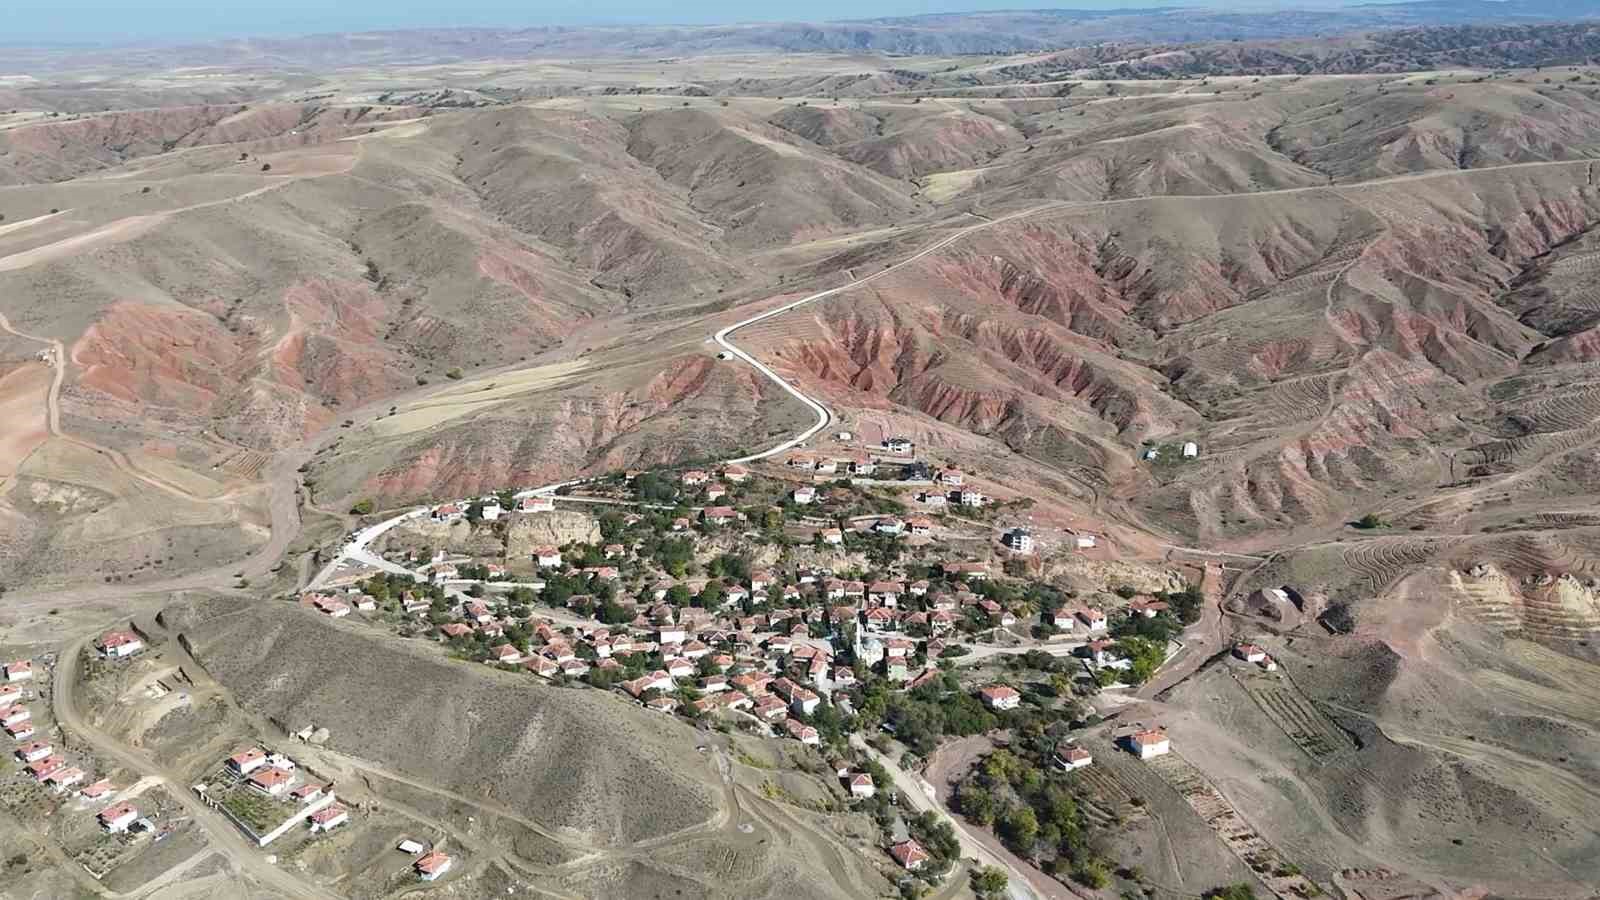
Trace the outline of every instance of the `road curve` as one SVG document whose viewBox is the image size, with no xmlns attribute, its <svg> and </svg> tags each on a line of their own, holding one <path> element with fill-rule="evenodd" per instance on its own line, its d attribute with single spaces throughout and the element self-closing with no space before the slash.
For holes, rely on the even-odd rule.
<svg viewBox="0 0 1600 900">
<path fill-rule="evenodd" d="M 841 294 L 891 274 L 936 252 L 975 232 L 1026 217 L 1070 207 L 1067 201 L 1051 201 L 957 230 L 901 261 L 869 275 L 836 287 L 824 290 L 749 317 L 718 330 L 711 339 L 727 353 L 745 362 L 807 407 L 816 417 L 816 421 L 800 433 L 763 451 L 722 461 L 727 464 L 751 462 L 771 457 L 803 444 L 827 427 L 833 420 L 832 414 L 824 404 L 804 392 L 729 339 L 737 331 L 812 303 Z M 400 515 L 366 527 L 351 537 L 307 585 L 307 589 L 317 589 L 327 582 L 344 563 L 351 561 L 388 569 L 367 547 L 377 537 L 403 522 L 424 514 L 427 508 L 414 508 Z M 582 484 L 593 479 L 579 478 L 521 490 L 515 493 L 516 498 L 552 493 L 561 488 Z"/>
<path fill-rule="evenodd" d="M 826 428 L 833 420 L 831 412 L 819 401 L 807 395 L 753 356 L 729 340 L 732 334 L 751 325 L 773 318 L 809 304 L 841 294 L 891 274 L 928 256 L 973 233 L 999 224 L 1067 206 L 1065 201 L 1053 201 L 965 228 L 945 237 L 907 258 L 865 277 L 853 280 L 845 284 L 818 292 L 729 325 L 715 333 L 713 340 L 728 353 L 750 365 L 810 409 L 818 417 L 812 425 L 797 435 L 764 451 L 724 461 L 729 464 L 757 461 L 782 453 L 802 444 Z"/>
</svg>

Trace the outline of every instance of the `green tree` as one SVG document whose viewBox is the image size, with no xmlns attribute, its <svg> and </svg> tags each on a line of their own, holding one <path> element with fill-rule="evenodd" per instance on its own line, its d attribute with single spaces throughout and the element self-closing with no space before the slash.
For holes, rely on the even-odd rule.
<svg viewBox="0 0 1600 900">
<path fill-rule="evenodd" d="M 374 511 L 375 507 L 374 501 L 369 498 L 364 498 L 359 500 L 351 507 L 350 512 L 355 515 L 362 516 L 369 515 Z"/>
<path fill-rule="evenodd" d="M 1215 888 L 1208 891 L 1203 895 L 1206 900 L 1255 900 L 1255 895 L 1249 884 L 1243 882 Z"/>
<path fill-rule="evenodd" d="M 1096 890 L 1106 887 L 1110 881 L 1110 874 L 1108 866 L 1099 858 L 1086 856 L 1073 864 L 1070 876 L 1079 883 Z"/>
<path fill-rule="evenodd" d="M 981 898 L 998 898 L 1006 892 L 1008 885 L 1008 877 L 1003 869 L 992 866 L 984 866 L 973 871 L 971 877 L 971 886 L 974 893 Z"/>
<path fill-rule="evenodd" d="M 1031 807 L 1019 806 L 1008 811 L 1000 821 L 1000 829 L 1002 837 L 1021 854 L 1028 855 L 1032 850 L 1039 834 L 1039 825 L 1037 816 Z"/>
</svg>

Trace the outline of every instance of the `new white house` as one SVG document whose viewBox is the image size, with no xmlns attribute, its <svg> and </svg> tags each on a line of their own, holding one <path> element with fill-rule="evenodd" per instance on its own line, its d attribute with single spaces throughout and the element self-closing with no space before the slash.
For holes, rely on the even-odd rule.
<svg viewBox="0 0 1600 900">
<path fill-rule="evenodd" d="M 1170 742 L 1165 732 L 1157 728 L 1136 732 L 1129 739 L 1129 745 L 1135 755 L 1142 759 L 1147 759 L 1166 754 L 1170 751 Z"/>
</svg>

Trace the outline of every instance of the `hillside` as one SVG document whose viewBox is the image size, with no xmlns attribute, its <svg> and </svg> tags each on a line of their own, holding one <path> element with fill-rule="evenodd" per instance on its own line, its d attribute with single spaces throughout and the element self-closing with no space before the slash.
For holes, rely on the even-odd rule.
<svg viewBox="0 0 1600 900">
<path fill-rule="evenodd" d="M 331 627 L 312 612 L 290 613 L 258 605 L 243 606 L 220 602 L 168 608 L 162 615 L 172 629 L 186 635 L 196 660 L 248 709 L 279 722 L 339 722 L 331 749 L 377 762 L 397 772 L 520 811 L 544 826 L 593 847 L 625 845 L 708 824 L 725 813 L 710 763 L 695 753 L 692 731 L 601 692 L 549 688 L 524 675 L 496 673 L 383 641 L 377 636 Z"/>
</svg>

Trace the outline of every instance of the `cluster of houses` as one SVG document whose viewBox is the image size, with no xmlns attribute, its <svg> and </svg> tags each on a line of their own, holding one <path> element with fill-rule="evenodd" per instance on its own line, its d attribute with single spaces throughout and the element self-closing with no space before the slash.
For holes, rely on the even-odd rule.
<svg viewBox="0 0 1600 900">
<path fill-rule="evenodd" d="M 224 764 L 224 770 L 246 790 L 265 798 L 289 804 L 293 807 L 286 821 L 303 820 L 313 834 L 328 832 L 350 821 L 349 809 L 337 801 L 332 785 L 302 778 L 299 766 L 288 756 L 254 745 L 241 748 L 229 756 Z M 263 845 L 276 837 L 279 832 L 269 832 L 268 836 L 251 834 Z"/>
<path fill-rule="evenodd" d="M 64 793 L 86 780 L 86 772 L 56 752 L 57 748 L 47 741 L 35 738 L 37 733 L 31 711 L 25 701 L 31 697 L 31 688 L 35 678 L 35 671 L 31 660 L 20 660 L 5 664 L 0 689 L 0 726 L 17 744 L 13 755 L 33 780 L 59 794 Z"/>
<path fill-rule="evenodd" d="M 103 779 L 79 788 L 88 778 L 86 771 L 59 753 L 58 748 L 48 741 L 37 737 L 31 713 L 24 703 L 28 689 L 36 677 L 31 659 L 7 663 L 3 668 L 3 681 L 0 685 L 0 725 L 17 743 L 12 755 L 34 782 L 59 794 L 65 794 L 77 787 L 75 795 L 89 801 L 104 801 L 115 793 L 109 781 Z M 123 801 L 101 809 L 97 814 L 97 821 L 104 831 L 115 834 L 150 830 L 150 824 L 132 803 Z M 143 649 L 143 641 L 134 632 L 114 631 L 101 636 L 94 644 L 101 657 L 114 659 L 132 655 Z"/>
</svg>

